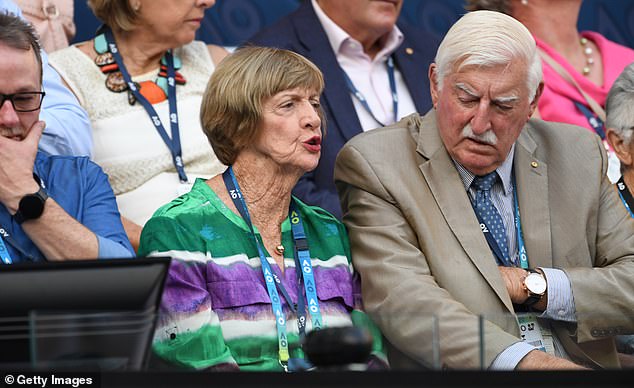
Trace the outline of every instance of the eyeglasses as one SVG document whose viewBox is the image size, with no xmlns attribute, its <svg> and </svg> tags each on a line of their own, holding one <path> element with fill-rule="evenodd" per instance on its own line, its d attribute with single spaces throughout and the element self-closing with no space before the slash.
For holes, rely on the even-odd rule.
<svg viewBox="0 0 634 388">
<path fill-rule="evenodd" d="M 45 92 L 41 91 L 39 92 L 23 92 L 11 94 L 0 94 L 0 108 L 4 105 L 5 100 L 10 100 L 13 107 L 16 112 L 31 112 L 40 109 Z"/>
</svg>

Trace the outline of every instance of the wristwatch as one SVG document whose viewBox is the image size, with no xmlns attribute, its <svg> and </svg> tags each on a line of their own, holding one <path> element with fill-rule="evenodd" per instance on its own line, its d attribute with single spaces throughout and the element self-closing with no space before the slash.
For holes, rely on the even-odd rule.
<svg viewBox="0 0 634 388">
<path fill-rule="evenodd" d="M 528 307 L 529 307 L 540 301 L 546 292 L 547 288 L 547 284 L 545 276 L 540 272 L 533 269 L 528 269 L 529 274 L 526 277 L 523 282 L 524 289 L 528 292 L 528 297 L 523 304 Z"/>
<path fill-rule="evenodd" d="M 18 224 L 22 224 L 24 221 L 38 218 L 43 214 L 45 202 L 48 198 L 48 195 L 40 183 L 37 177 L 36 180 L 40 186 L 39 190 L 32 194 L 28 194 L 21 198 L 17 211 L 13 217 Z"/>
</svg>

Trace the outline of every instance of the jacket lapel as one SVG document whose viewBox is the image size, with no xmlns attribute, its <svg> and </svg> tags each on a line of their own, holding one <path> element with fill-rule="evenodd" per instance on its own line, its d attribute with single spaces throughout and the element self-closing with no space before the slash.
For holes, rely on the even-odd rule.
<svg viewBox="0 0 634 388">
<path fill-rule="evenodd" d="M 395 62 L 397 67 L 401 74 L 416 108 L 417 112 L 426 112 L 431 106 L 431 102 L 427 72 L 427 67 L 420 65 L 425 63 L 424 53 L 420 52 L 416 49 L 412 48 L 409 42 L 410 37 L 404 33 L 404 41 L 394 53 Z M 429 58 L 433 58 L 432 54 Z"/>
<path fill-rule="evenodd" d="M 514 161 L 514 169 L 520 213 L 521 225 L 530 267 L 553 267 L 552 255 L 550 211 L 548 200 L 548 185 L 547 164 L 536 157 L 537 145 L 530 135 L 530 124 L 527 124 L 517 140 Z"/>
<path fill-rule="evenodd" d="M 355 111 L 352 99 L 346 85 L 342 70 L 333 52 L 326 34 L 317 17 L 310 1 L 304 1 L 297 12 L 297 17 L 293 19 L 294 27 L 303 50 L 302 54 L 306 56 L 322 71 L 326 83 L 322 98 L 332 113 L 331 119 L 335 121 L 343 136 L 347 140 L 362 132 L 361 125 Z M 335 126 L 329 125 L 329 129 Z"/>
<path fill-rule="evenodd" d="M 469 199 L 458 173 L 440 138 L 436 125 L 435 112 L 432 110 L 421 120 L 417 151 L 428 160 L 424 162 L 419 166 L 442 213 L 449 227 L 469 258 L 505 305 L 509 311 L 513 312 L 513 306 L 492 253 L 480 228 Z"/>
</svg>

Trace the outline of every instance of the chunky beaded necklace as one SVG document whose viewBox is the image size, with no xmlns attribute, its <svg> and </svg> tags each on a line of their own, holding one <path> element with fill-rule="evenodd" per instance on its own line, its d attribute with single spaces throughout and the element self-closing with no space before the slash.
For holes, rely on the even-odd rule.
<svg viewBox="0 0 634 388">
<path fill-rule="evenodd" d="M 98 55 L 96 57 L 94 62 L 107 77 L 105 83 L 106 88 L 114 93 L 128 92 L 128 103 L 133 106 L 136 102 L 134 95 L 129 89 L 117 64 L 109 48 L 104 33 L 97 35 L 94 39 L 94 48 Z M 167 99 L 167 66 L 165 56 L 162 56 L 160 63 L 160 67 L 158 75 L 155 81 L 143 81 L 136 84 L 141 93 L 152 105 L 163 101 Z M 182 85 L 186 84 L 186 79 L 178 71 L 182 65 L 180 58 L 174 54 L 175 81 L 177 85 Z"/>
</svg>

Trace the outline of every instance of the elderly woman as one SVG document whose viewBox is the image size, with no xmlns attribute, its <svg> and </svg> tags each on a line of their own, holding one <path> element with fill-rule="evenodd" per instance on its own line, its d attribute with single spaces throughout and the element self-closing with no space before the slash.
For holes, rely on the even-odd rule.
<svg viewBox="0 0 634 388">
<path fill-rule="evenodd" d="M 89 4 L 96 16 L 105 23 L 93 39 L 54 53 L 50 56 L 50 62 L 58 71 L 90 116 L 94 141 L 93 159 L 105 169 L 115 193 L 129 239 L 137 247 L 142 226 L 158 207 L 189 190 L 196 177 L 208 178 L 222 171 L 223 167 L 207 144 L 197 119 L 204 87 L 215 66 L 227 54 L 224 49 L 193 40 L 206 10 L 214 4 L 214 0 L 89 0 Z"/>
<path fill-rule="evenodd" d="M 614 83 L 608 95 L 606 104 L 607 120 L 606 124 L 607 128 L 607 137 L 616 154 L 620 161 L 621 176 L 616 185 L 624 205 L 633 217 L 634 217 L 634 169 L 634 143 L 633 139 L 634 131 L 634 62 L 624 70 Z"/>
<path fill-rule="evenodd" d="M 357 324 L 373 328 L 366 316 L 359 311 L 358 285 L 350 264 L 350 253 L 346 231 L 336 218 L 320 208 L 308 206 L 291 196 L 291 190 L 302 175 L 316 167 L 320 157 L 322 134 L 322 113 L 319 100 L 324 84 L 321 72 L 310 62 L 294 52 L 270 48 L 245 47 L 226 58 L 217 68 L 207 85 L 201 110 L 202 126 L 216 154 L 229 168 L 222 174 L 206 181 L 198 179 L 190 192 L 158 210 L 142 231 L 140 254 L 145 255 L 169 255 L 175 258 L 166 285 L 154 348 L 159 356 L 178 365 L 193 368 L 238 368 L 242 370 L 274 371 L 289 368 L 303 356 L 297 340 L 309 329 Z M 379 334 L 374 331 L 376 355 L 381 359 Z"/>
<path fill-rule="evenodd" d="M 583 0 L 554 1 L 550 0 L 467 0 L 467 8 L 471 10 L 485 9 L 507 13 L 523 23 L 534 36 L 544 63 L 543 70 L 544 89 L 538 104 L 538 114 L 543 120 L 579 125 L 597 133 L 605 141 L 604 110 L 607 95 L 614 81 L 626 66 L 634 60 L 634 50 L 610 41 L 597 32 L 588 31 L 578 32 L 577 23 Z M 610 149 L 608 175 L 613 182 L 618 178 L 619 172 L 618 160 Z"/>
<path fill-rule="evenodd" d="M 632 217 L 634 217 L 634 118 L 634 63 L 628 65 L 616 80 L 609 91 L 606 102 L 606 108 L 607 118 L 606 123 L 608 140 L 620 162 L 621 176 L 615 185 L 624 206 Z M 616 337 L 616 342 L 622 367 L 634 368 L 634 357 L 630 356 L 634 353 L 634 335 L 622 335 Z M 623 353 L 631 355 L 626 357 Z"/>
</svg>

